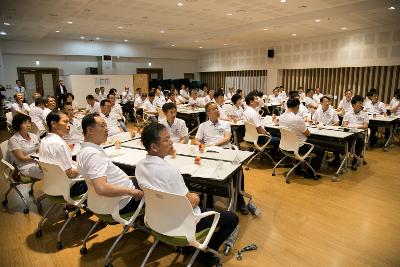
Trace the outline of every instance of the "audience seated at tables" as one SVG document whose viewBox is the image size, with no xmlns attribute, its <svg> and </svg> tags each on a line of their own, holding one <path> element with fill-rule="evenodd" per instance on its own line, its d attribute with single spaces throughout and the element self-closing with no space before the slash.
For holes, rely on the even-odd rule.
<svg viewBox="0 0 400 267">
<path fill-rule="evenodd" d="M 315 90 L 315 92 L 312 98 L 313 98 L 314 102 L 319 103 L 320 103 L 320 101 L 321 97 L 325 96 L 320 92 L 320 88 L 318 86 Z"/>
<path fill-rule="evenodd" d="M 370 101 L 365 102 L 363 110 L 370 114 L 386 114 L 386 108 L 384 103 L 379 100 L 379 96 L 378 92 L 369 92 L 370 95 L 372 95 Z"/>
<path fill-rule="evenodd" d="M 362 111 L 363 107 L 363 103 L 364 101 L 363 97 L 359 95 L 355 95 L 351 101 L 353 110 L 345 113 L 343 120 L 343 127 L 350 127 L 367 130 L 369 122 L 369 118 L 367 113 Z M 365 143 L 365 137 L 364 133 L 357 133 L 357 137 L 355 147 L 355 154 L 360 157 L 362 153 Z M 358 160 L 355 158 L 353 158 L 351 170 L 357 170 Z"/>
<path fill-rule="evenodd" d="M 326 96 L 321 96 L 320 101 L 321 105 L 317 108 L 316 112 L 312 115 L 312 118 L 316 123 L 325 125 L 329 125 L 338 126 L 339 124 L 339 119 L 335 109 L 331 106 L 331 102 L 330 98 Z"/>
<path fill-rule="evenodd" d="M 256 109 L 259 105 L 259 98 L 253 93 L 255 92 L 250 92 L 246 97 L 245 99 L 247 107 L 245 109 L 243 113 L 243 118 L 244 122 L 247 122 L 255 126 L 259 134 L 264 134 L 270 136 L 271 136 L 271 134 L 265 130 L 261 123 L 261 116 L 257 111 Z M 272 136 L 271 139 L 270 143 L 273 147 L 274 148 L 270 151 L 272 152 L 272 156 L 277 156 L 275 155 L 279 152 L 278 151 L 280 140 L 278 137 Z M 258 144 L 262 145 L 266 143 L 268 138 L 264 136 L 260 136 L 258 139 Z"/>
<path fill-rule="evenodd" d="M 400 89 L 397 89 L 394 94 L 394 96 L 391 101 L 389 105 L 389 109 L 391 113 L 392 114 L 396 114 L 394 115 L 400 116 Z"/>
<path fill-rule="evenodd" d="M 32 96 L 32 103 L 28 106 L 32 109 L 35 105 L 35 100 L 40 97 L 41 97 L 41 94 L 39 93 L 34 93 Z"/>
<path fill-rule="evenodd" d="M 125 124 L 125 119 L 123 115 L 122 107 L 121 106 L 116 100 L 117 100 L 116 90 L 115 88 L 113 92 L 112 90 L 114 89 L 110 89 L 110 93 L 107 95 L 107 99 L 110 101 L 111 105 L 111 109 L 110 116 L 115 118 L 119 123 L 119 126 L 124 130 L 122 131 L 128 132 L 128 129 L 126 125 Z"/>
<path fill-rule="evenodd" d="M 39 151 L 39 159 L 42 161 L 58 165 L 63 169 L 69 178 L 75 178 L 79 175 L 77 169 L 76 163 L 72 159 L 71 150 L 63 138 L 63 137 L 69 133 L 70 126 L 69 125 L 69 119 L 67 115 L 61 111 L 56 111 L 48 114 L 46 118 L 46 121 L 49 132 L 41 141 Z M 70 193 L 71 197 L 82 195 L 87 191 L 87 187 L 84 181 L 76 181 L 70 189 Z"/>
<path fill-rule="evenodd" d="M 189 99 L 188 104 L 193 107 L 205 107 L 204 98 L 198 97 L 198 93 L 197 89 L 193 89 L 191 92 L 191 97 Z"/>
<path fill-rule="evenodd" d="M 337 109 L 338 115 L 343 116 L 347 112 L 352 111 L 352 107 L 351 100 L 353 96 L 352 90 L 350 89 L 346 89 L 344 95 L 343 99 L 340 101 Z"/>
<path fill-rule="evenodd" d="M 173 153 L 173 144 L 168 131 L 164 125 L 158 123 L 154 123 L 146 126 L 143 131 L 141 139 L 144 146 L 148 153 L 145 159 L 138 162 L 136 166 L 135 175 L 140 186 L 148 187 L 153 189 L 175 194 L 186 196 L 192 206 L 195 213 L 198 213 L 210 210 L 211 209 L 201 209 L 199 206 L 200 197 L 195 193 L 191 193 L 186 186 L 183 178 L 179 170 L 168 163 L 164 158 Z M 213 235 L 208 245 L 212 249 L 217 251 L 222 244 L 230 235 L 234 230 L 238 224 L 239 220 L 236 214 L 228 211 L 221 210 L 216 232 Z M 208 253 L 200 252 L 199 256 L 197 260 L 207 263 L 207 266 L 213 266 L 217 260 L 212 253 Z M 209 228 L 213 220 L 213 215 L 200 220 L 196 227 L 196 232 Z M 215 104 L 210 104 L 215 106 L 215 112 L 219 112 Z"/>
<path fill-rule="evenodd" d="M 204 100 L 205 104 L 209 103 L 210 102 L 215 102 L 214 97 L 214 90 L 212 89 L 207 89 L 207 95 L 206 95 Z"/>
<path fill-rule="evenodd" d="M 219 119 L 220 115 L 217 103 L 212 102 L 206 103 L 205 109 L 209 120 L 200 124 L 197 132 L 195 138 L 194 143 L 199 144 L 201 143 L 207 146 L 220 146 L 226 148 L 230 148 L 230 140 L 232 135 L 231 132 L 231 128 L 228 121 L 221 120 Z"/>
<path fill-rule="evenodd" d="M 111 197 L 126 196 L 120 202 L 120 214 L 123 214 L 135 211 L 138 206 L 143 195 L 142 191 L 136 188 L 133 182 L 128 175 L 113 163 L 110 157 L 106 155 L 101 145 L 107 141 L 107 128 L 106 121 L 96 113 L 87 115 L 82 119 L 82 127 L 85 138 L 83 143 L 82 143 L 80 152 L 77 157 L 77 170 L 82 176 L 91 180 L 95 191 L 99 195 L 107 197 Z M 101 102 L 105 101 L 111 106 L 108 100 L 103 99 Z"/>
<path fill-rule="evenodd" d="M 123 130 L 120 126 L 120 124 L 116 119 L 115 117 L 110 115 L 111 113 L 111 102 L 107 99 L 105 99 L 100 102 L 100 107 L 101 111 L 100 116 L 103 118 L 107 125 L 107 128 L 108 136 L 113 136 L 123 132 Z"/>
<path fill-rule="evenodd" d="M 75 98 L 73 94 L 71 93 L 67 93 L 66 96 L 66 102 L 67 102 L 71 103 L 73 110 L 73 111 L 75 115 L 78 111 L 79 107 L 76 101 L 74 101 L 74 97 Z"/>
<path fill-rule="evenodd" d="M 86 109 L 84 113 L 87 114 L 96 113 L 100 113 L 100 106 L 99 102 L 95 101 L 95 99 L 93 95 L 89 95 L 85 97 L 87 98 L 86 99 L 87 105 Z"/>
<path fill-rule="evenodd" d="M 242 101 L 243 101 L 242 97 L 238 94 L 234 94 L 231 98 L 232 103 L 232 107 L 229 111 L 228 109 L 228 116 L 229 116 L 234 120 L 240 120 L 243 118 L 243 114 L 244 110 L 243 109 L 243 105 Z"/>
<path fill-rule="evenodd" d="M 50 96 L 45 99 L 45 107 L 43 112 L 44 114 L 45 119 L 49 113 L 55 111 L 53 112 L 58 111 L 57 102 L 56 103 L 56 98 L 52 96 Z"/>
<path fill-rule="evenodd" d="M 305 104 L 306 108 L 308 108 L 311 113 L 314 113 L 315 111 L 318 107 L 319 101 L 318 103 L 314 101 L 313 97 L 314 93 L 314 89 L 307 89 L 306 93 L 306 97 L 304 99 Z"/>
<path fill-rule="evenodd" d="M 20 93 L 17 93 L 14 95 L 15 103 L 12 104 L 11 107 L 12 116 L 14 116 L 18 113 L 22 113 L 26 115 L 29 115 L 30 109 L 29 105 L 26 103 L 24 103 L 24 94 Z"/>
<path fill-rule="evenodd" d="M 310 132 L 307 128 L 306 124 L 303 119 L 299 116 L 297 114 L 299 110 L 300 103 L 299 99 L 295 98 L 296 99 L 288 99 L 287 104 L 288 108 L 285 113 L 280 116 L 279 123 L 280 127 L 285 127 L 293 131 L 296 135 L 300 144 L 299 151 L 300 154 L 305 154 L 311 147 L 307 144 L 303 144 L 308 140 L 306 138 L 310 136 Z M 312 152 L 316 156 L 312 158 L 311 163 L 312 168 L 316 171 L 320 169 L 323 157 L 324 157 L 325 149 L 315 144 Z M 306 170 L 303 174 L 300 164 L 295 170 L 296 174 L 302 174 L 306 178 L 318 179 L 322 176 L 317 174 L 316 175 L 310 170 Z"/>
<path fill-rule="evenodd" d="M 147 93 L 141 93 L 140 97 L 136 97 L 135 99 L 134 106 L 135 109 L 142 109 L 145 102 L 147 98 Z"/>
<path fill-rule="evenodd" d="M 219 112 L 219 118 L 222 120 L 229 120 L 227 106 L 229 107 L 229 105 L 225 106 L 224 92 L 222 90 L 218 90 L 214 95 L 215 103 L 217 104 Z"/>
<path fill-rule="evenodd" d="M 182 84 L 181 86 L 180 95 L 183 99 L 185 103 L 186 102 L 189 100 L 190 96 L 189 90 L 189 86 L 186 86 Z"/>
<path fill-rule="evenodd" d="M 166 102 L 164 95 L 163 95 L 160 87 L 157 87 L 155 91 L 155 98 L 154 100 L 158 108 L 162 108 L 162 107 Z"/>
<path fill-rule="evenodd" d="M 184 120 L 177 118 L 176 119 L 177 112 L 177 108 L 175 104 L 171 102 L 167 102 L 169 103 L 164 104 L 162 108 L 165 118 L 161 120 L 160 121 L 161 124 L 165 125 L 170 135 L 171 140 L 175 143 L 187 143 L 189 139 L 188 130 L 188 129 Z"/>
<path fill-rule="evenodd" d="M 279 87 L 277 87 L 273 89 L 273 94 L 268 97 L 269 101 L 270 104 L 273 105 L 281 105 L 283 100 L 279 94 Z"/>
<path fill-rule="evenodd" d="M 78 144 L 82 142 L 83 140 L 83 136 L 82 132 L 81 121 L 76 118 L 75 119 L 75 115 L 73 107 L 71 103 L 72 102 L 64 102 L 63 104 L 62 111 L 68 116 L 70 129 L 68 134 L 67 134 L 63 137 L 67 144 Z"/>
<path fill-rule="evenodd" d="M 39 137 L 42 138 L 46 135 L 45 120 L 46 119 L 44 115 L 44 101 L 42 97 L 39 97 L 35 99 L 35 104 L 31 109 L 29 116 L 31 117 L 31 121 L 35 124 L 39 131 Z"/>
<path fill-rule="evenodd" d="M 124 105 L 128 103 L 128 102 L 133 100 L 133 96 L 131 92 L 130 93 L 130 89 L 129 87 L 125 87 L 124 90 L 121 95 L 121 104 Z"/>
<path fill-rule="evenodd" d="M 21 172 L 22 175 L 27 176 L 38 179 L 42 179 L 43 174 L 38 164 L 35 160 L 30 157 L 31 154 L 38 152 L 39 144 L 39 137 L 34 134 L 29 132 L 31 128 L 31 119 L 29 116 L 22 113 L 17 113 L 13 118 L 12 123 L 12 127 L 15 131 L 14 135 L 9 139 L 8 144 L 8 150 L 10 153 L 11 158 L 11 162 L 16 165 L 17 169 Z"/>
</svg>

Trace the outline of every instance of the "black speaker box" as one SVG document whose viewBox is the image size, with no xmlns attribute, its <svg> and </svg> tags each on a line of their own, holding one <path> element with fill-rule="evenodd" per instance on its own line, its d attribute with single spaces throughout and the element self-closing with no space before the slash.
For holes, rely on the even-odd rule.
<svg viewBox="0 0 400 267">
<path fill-rule="evenodd" d="M 273 58 L 274 56 L 274 50 L 273 49 L 269 49 L 267 54 L 268 56 L 268 58 Z"/>
</svg>

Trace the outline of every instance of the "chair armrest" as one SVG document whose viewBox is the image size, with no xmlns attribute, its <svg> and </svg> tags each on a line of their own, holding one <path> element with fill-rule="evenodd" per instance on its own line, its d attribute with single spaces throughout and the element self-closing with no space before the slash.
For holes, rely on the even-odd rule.
<svg viewBox="0 0 400 267">
<path fill-rule="evenodd" d="M 120 215 L 120 210 L 119 205 L 116 206 L 111 215 L 112 215 L 112 218 L 119 223 L 125 226 L 132 226 L 138 216 L 144 205 L 144 197 L 143 197 L 140 202 L 137 208 L 131 218 L 128 220 L 123 219 Z"/>
<path fill-rule="evenodd" d="M 208 233 L 206 237 L 203 242 L 203 243 L 198 242 L 195 237 L 195 235 L 194 235 L 190 238 L 187 237 L 188 240 L 191 245 L 201 250 L 203 250 L 206 248 L 207 248 L 209 242 L 213 234 L 214 233 L 220 217 L 220 213 L 219 213 L 215 211 L 209 211 L 199 214 L 195 214 L 195 218 L 197 218 L 199 219 L 214 215 L 214 218 L 212 224 Z"/>
<path fill-rule="evenodd" d="M 314 148 L 314 144 L 308 143 L 309 142 L 304 142 L 303 145 L 306 144 L 310 146 L 310 149 L 302 156 L 299 155 L 298 150 L 293 153 L 300 159 L 303 160 L 308 157 L 308 156 L 312 151 Z"/>
<path fill-rule="evenodd" d="M 78 177 L 80 178 L 75 178 L 69 180 L 76 182 L 77 181 L 84 181 L 84 178 L 82 177 Z"/>
</svg>

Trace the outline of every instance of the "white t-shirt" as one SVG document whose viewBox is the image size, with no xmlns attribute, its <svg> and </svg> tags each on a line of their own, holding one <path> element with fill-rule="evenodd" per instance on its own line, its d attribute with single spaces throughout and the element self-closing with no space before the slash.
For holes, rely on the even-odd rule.
<svg viewBox="0 0 400 267">
<path fill-rule="evenodd" d="M 282 97 L 279 94 L 276 96 L 272 94 L 272 95 L 269 96 L 269 100 L 272 105 L 281 105 L 282 101 Z"/>
<path fill-rule="evenodd" d="M 285 127 L 293 131 L 296 135 L 300 144 L 304 143 L 305 142 L 307 138 L 304 134 L 304 133 L 307 129 L 307 127 L 304 121 L 301 117 L 297 115 L 292 112 L 287 111 L 281 115 L 279 119 L 279 125 L 283 127 Z"/>
<path fill-rule="evenodd" d="M 219 112 L 221 121 L 222 120 L 226 120 L 230 119 L 228 117 L 227 107 L 226 109 L 227 106 L 223 105 L 225 104 L 221 105 L 217 104 L 217 105 Z M 228 106 L 230 106 L 229 103 Z"/>
<path fill-rule="evenodd" d="M 204 101 L 206 104 L 210 102 L 215 102 L 215 100 L 214 99 L 210 99 L 212 98 L 208 95 L 206 95 L 204 99 Z"/>
<path fill-rule="evenodd" d="M 392 109 L 397 106 L 399 105 L 399 100 L 398 100 L 395 98 L 393 98 L 390 104 L 390 109 Z M 400 116 L 400 106 L 394 113 L 399 116 Z"/>
<path fill-rule="evenodd" d="M 31 110 L 29 114 L 31 118 L 31 120 L 36 126 L 39 130 L 40 131 L 40 135 L 46 132 L 44 110 L 38 107 L 34 106 Z"/>
<path fill-rule="evenodd" d="M 135 171 L 135 176 L 137 180 L 140 187 L 144 186 L 152 189 L 175 194 L 183 196 L 186 196 L 189 191 L 179 170 L 171 165 L 163 159 L 157 156 L 147 155 L 145 159 L 143 159 L 137 163 Z M 194 210 L 195 213 L 200 213 L 199 207 L 195 207 Z"/>
<path fill-rule="evenodd" d="M 350 101 L 346 101 L 348 100 L 344 98 L 345 99 L 342 99 L 339 103 L 338 108 L 344 109 L 346 113 L 347 112 L 348 112 L 352 110 L 353 108 L 352 109 L 351 99 Z"/>
<path fill-rule="evenodd" d="M 181 89 L 180 91 L 180 95 L 185 99 L 189 99 L 190 97 L 189 92 L 186 91 Z"/>
<path fill-rule="evenodd" d="M 315 102 L 313 98 L 306 96 L 304 99 L 305 105 L 308 109 L 310 104 L 313 106 L 318 106 L 319 103 Z"/>
<path fill-rule="evenodd" d="M 102 113 L 100 113 L 100 116 L 103 117 L 107 125 L 108 135 L 109 136 L 117 135 L 118 134 L 122 132 L 120 126 L 119 122 L 113 117 L 112 117 L 110 113 L 109 116 L 106 116 Z"/>
<path fill-rule="evenodd" d="M 77 164 L 78 172 L 83 176 L 88 178 L 92 180 L 103 177 L 107 177 L 107 183 L 123 187 L 131 188 L 135 188 L 132 182 L 129 178 L 127 174 L 114 164 L 101 147 L 93 143 L 83 142 L 81 146 L 81 150 L 77 156 Z M 124 208 L 131 199 L 130 195 L 126 197 L 120 201 L 120 209 Z"/>
<path fill-rule="evenodd" d="M 144 102 L 143 107 L 144 111 L 147 112 L 157 112 L 157 105 L 155 101 L 151 102 L 148 99 Z"/>
<path fill-rule="evenodd" d="M 75 118 L 74 117 L 71 124 L 71 122 L 69 123 L 70 127 L 70 129 L 69 134 L 63 137 L 66 142 L 70 144 L 78 144 L 82 142 L 83 142 L 84 139 L 83 132 L 81 124 L 81 120 L 79 120 Z"/>
<path fill-rule="evenodd" d="M 88 104 L 87 103 L 86 112 L 87 110 L 89 114 L 95 113 L 99 113 L 101 112 L 100 110 L 100 106 L 99 102 L 94 102 L 94 105 L 92 106 Z"/>
<path fill-rule="evenodd" d="M 135 108 L 140 109 L 138 108 L 143 108 L 143 105 L 146 100 L 147 102 L 147 98 L 144 100 L 143 101 L 141 97 L 137 97 L 136 99 L 135 97 L 134 106 Z"/>
<path fill-rule="evenodd" d="M 236 105 L 232 105 L 232 106 L 228 111 L 228 115 L 233 116 L 237 117 L 235 118 L 242 119 L 243 117 L 243 115 L 244 111 L 242 106 L 237 107 Z"/>
<path fill-rule="evenodd" d="M 119 120 L 123 118 L 122 115 L 122 108 L 120 104 L 116 103 L 115 104 L 115 105 L 111 107 L 111 111 L 109 115 L 113 117 L 117 120 Z"/>
<path fill-rule="evenodd" d="M 365 103 L 364 107 L 364 111 L 365 111 L 372 114 L 377 114 L 386 113 L 386 108 L 384 103 L 380 101 L 373 103 L 372 101 L 368 101 L 370 102 Z"/>
<path fill-rule="evenodd" d="M 188 99 L 190 100 L 188 101 L 189 105 L 197 105 L 199 107 L 203 107 L 205 106 L 204 99 L 199 97 L 198 97 L 195 99 L 193 99 L 192 97 Z"/>
<path fill-rule="evenodd" d="M 369 118 L 367 112 L 359 111 L 361 112 L 355 113 L 354 110 L 349 111 L 351 112 L 346 112 L 343 119 L 343 122 L 348 122 L 348 126 L 350 127 L 354 127 L 363 126 L 364 123 L 369 123 Z"/>
<path fill-rule="evenodd" d="M 39 159 L 42 161 L 58 165 L 65 171 L 73 167 L 73 163 L 72 158 L 71 151 L 66 142 L 59 135 L 52 133 L 48 133 L 41 141 L 39 151 Z"/>
<path fill-rule="evenodd" d="M 315 102 L 319 104 L 320 103 L 320 99 L 324 96 L 322 93 L 316 94 L 316 92 L 313 96 L 314 103 Z"/>
<path fill-rule="evenodd" d="M 253 108 L 249 106 L 244 110 L 243 115 L 243 119 L 244 121 L 249 123 L 255 125 L 256 129 L 257 128 L 261 126 L 261 117 L 259 113 Z"/>
<path fill-rule="evenodd" d="M 155 104 L 156 102 L 157 107 L 162 108 L 162 107 L 166 102 L 165 97 L 161 95 L 159 96 L 156 95 L 154 99 Z"/>
<path fill-rule="evenodd" d="M 317 108 L 316 112 L 312 115 L 312 119 L 316 121 L 325 125 L 332 125 L 340 121 L 337 114 L 335 110 L 332 106 L 329 106 L 327 110 L 325 111 L 324 112 L 321 106 Z"/>
<path fill-rule="evenodd" d="M 124 104 L 125 104 L 133 98 L 133 96 L 131 92 L 123 91 L 121 95 L 122 95 L 121 99 L 121 103 Z"/>
<path fill-rule="evenodd" d="M 28 133 L 30 137 L 30 140 L 27 140 L 22 137 L 19 132 L 17 132 L 9 139 L 8 144 L 8 149 L 9 151 L 22 150 L 23 154 L 26 156 L 36 153 L 39 147 L 39 137 L 36 135 L 32 133 Z M 19 171 L 27 171 L 33 166 L 38 166 L 38 164 L 34 159 L 27 161 L 21 161 L 16 158 L 13 153 L 10 153 L 11 159 L 11 161 L 15 163 Z M 29 175 L 29 172 L 24 174 Z"/>
<path fill-rule="evenodd" d="M 223 120 L 217 120 L 219 121 L 215 124 L 209 120 L 200 124 L 197 132 L 195 138 L 204 142 L 205 145 L 208 145 L 213 144 L 219 141 L 224 138 L 226 132 L 232 133 L 231 132 L 231 128 L 228 122 Z M 230 143 L 228 143 L 220 147 L 228 148 L 230 147 Z"/>
<path fill-rule="evenodd" d="M 165 117 L 164 119 L 160 120 L 160 123 L 166 126 L 169 132 L 171 139 L 174 143 L 178 143 L 182 137 L 189 137 L 188 134 L 188 128 L 187 128 L 185 123 L 182 119 L 176 118 L 175 119 L 171 127 L 170 125 L 169 125 Z"/>
<path fill-rule="evenodd" d="M 52 110 L 46 107 L 45 107 L 43 111 L 43 115 L 45 120 L 46 120 L 47 115 L 52 112 Z"/>
<path fill-rule="evenodd" d="M 18 111 L 27 115 L 29 114 L 30 110 L 30 108 L 28 104 L 26 103 L 22 103 L 22 105 L 20 105 L 17 103 L 13 103 L 11 106 L 12 117 L 13 115 L 13 118 Z"/>
</svg>

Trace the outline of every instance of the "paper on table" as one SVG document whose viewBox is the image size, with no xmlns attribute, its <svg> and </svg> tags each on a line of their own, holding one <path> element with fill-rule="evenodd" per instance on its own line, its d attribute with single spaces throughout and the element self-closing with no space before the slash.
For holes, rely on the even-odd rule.
<svg viewBox="0 0 400 267">
<path fill-rule="evenodd" d="M 191 175 L 195 177 L 206 178 L 217 178 L 216 175 L 216 168 L 214 167 L 209 167 L 201 166 Z"/>
<path fill-rule="evenodd" d="M 124 154 L 121 150 L 122 149 L 110 149 L 106 150 L 106 152 L 107 156 L 111 157 L 115 157 L 120 156 Z"/>
<path fill-rule="evenodd" d="M 187 174 L 192 176 L 197 170 L 198 169 L 201 167 L 195 164 L 191 164 L 189 165 L 180 166 L 179 169 L 182 175 Z"/>
</svg>

